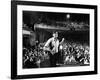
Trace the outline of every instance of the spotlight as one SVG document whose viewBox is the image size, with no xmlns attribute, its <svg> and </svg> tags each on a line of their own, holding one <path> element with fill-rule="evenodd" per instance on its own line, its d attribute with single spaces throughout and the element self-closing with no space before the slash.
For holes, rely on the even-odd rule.
<svg viewBox="0 0 100 80">
<path fill-rule="evenodd" d="M 68 20 L 70 18 L 70 14 L 67 14 L 66 17 Z"/>
</svg>

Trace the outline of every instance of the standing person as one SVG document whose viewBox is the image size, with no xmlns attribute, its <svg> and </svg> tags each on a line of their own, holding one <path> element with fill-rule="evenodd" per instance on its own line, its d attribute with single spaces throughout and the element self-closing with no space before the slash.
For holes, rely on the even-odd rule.
<svg viewBox="0 0 100 80">
<path fill-rule="evenodd" d="M 56 67 L 57 59 L 58 61 L 58 57 L 59 53 L 58 55 L 59 50 L 58 49 L 60 44 L 62 44 L 64 40 L 64 37 L 61 42 L 59 42 L 58 37 L 58 32 L 53 32 L 53 37 L 49 39 L 48 40 L 44 46 L 44 50 L 47 51 L 48 51 L 49 54 L 51 67 Z"/>
</svg>

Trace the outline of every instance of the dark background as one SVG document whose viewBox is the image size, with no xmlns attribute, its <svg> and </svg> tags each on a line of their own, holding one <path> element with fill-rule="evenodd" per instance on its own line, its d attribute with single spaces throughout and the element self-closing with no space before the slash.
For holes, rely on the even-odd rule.
<svg viewBox="0 0 100 80">
<path fill-rule="evenodd" d="M 40 29 L 34 30 L 34 24 L 38 24 L 43 23 L 48 24 L 52 26 L 52 24 L 53 24 L 58 21 L 59 22 L 70 22 L 68 23 L 74 22 L 78 23 L 78 24 L 82 22 L 88 24 L 89 26 L 89 14 L 84 14 L 72 13 L 66 13 L 50 12 L 43 12 L 27 11 L 23 11 L 23 23 L 27 24 L 27 27 L 28 25 L 30 29 L 30 26 L 32 30 L 35 31 L 36 35 L 36 40 L 37 40 L 42 43 L 47 41 L 51 36 L 52 38 L 52 31 L 50 30 L 46 30 Z M 89 43 L 89 30 L 83 31 L 84 30 L 76 31 L 72 31 L 68 30 L 70 31 L 60 31 L 59 34 L 59 39 L 62 40 L 60 39 L 64 37 L 66 40 L 71 41 L 79 42 L 83 44 L 84 43 L 90 44 Z M 70 18 L 65 17 L 67 16 L 67 14 L 71 15 L 70 16 Z"/>
</svg>

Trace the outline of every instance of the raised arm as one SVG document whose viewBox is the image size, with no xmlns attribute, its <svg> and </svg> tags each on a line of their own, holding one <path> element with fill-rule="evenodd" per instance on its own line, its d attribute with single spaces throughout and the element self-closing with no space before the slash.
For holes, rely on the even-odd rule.
<svg viewBox="0 0 100 80">
<path fill-rule="evenodd" d="M 59 44 L 63 44 L 63 43 L 65 39 L 63 37 L 62 40 Z"/>
</svg>

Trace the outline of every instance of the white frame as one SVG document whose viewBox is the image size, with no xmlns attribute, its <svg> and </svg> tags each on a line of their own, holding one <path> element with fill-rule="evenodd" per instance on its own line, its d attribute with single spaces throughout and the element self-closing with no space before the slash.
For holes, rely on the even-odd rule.
<svg viewBox="0 0 100 80">
<path fill-rule="evenodd" d="M 89 9 L 77 8 L 57 7 L 40 6 L 35 6 L 31 5 L 33 6 L 27 5 L 17 5 L 17 75 L 24 75 L 37 74 L 41 74 L 56 73 L 63 73 L 61 72 L 65 73 L 64 72 L 68 73 L 71 72 L 75 72 L 94 71 L 94 9 Z M 75 66 L 71 67 L 65 67 L 49 68 L 41 68 L 23 69 L 22 66 L 22 15 L 23 17 L 22 12 L 24 11 L 40 11 L 45 12 L 43 11 L 48 12 L 61 12 L 65 13 L 69 12 L 70 13 L 83 13 L 90 14 L 90 66 L 83 66 L 73 67 Z"/>
</svg>

